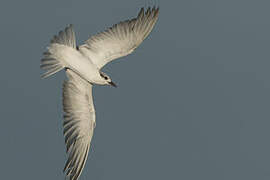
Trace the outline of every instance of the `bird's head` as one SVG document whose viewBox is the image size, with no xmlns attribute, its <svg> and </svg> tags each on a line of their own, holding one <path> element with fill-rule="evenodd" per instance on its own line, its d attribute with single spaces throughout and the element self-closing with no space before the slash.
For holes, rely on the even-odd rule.
<svg viewBox="0 0 270 180">
<path fill-rule="evenodd" d="M 110 77 L 106 74 L 105 73 L 100 71 L 100 75 L 102 79 L 104 82 L 104 84 L 110 85 L 114 87 L 118 87 L 117 86 L 114 82 L 113 83 Z"/>
</svg>

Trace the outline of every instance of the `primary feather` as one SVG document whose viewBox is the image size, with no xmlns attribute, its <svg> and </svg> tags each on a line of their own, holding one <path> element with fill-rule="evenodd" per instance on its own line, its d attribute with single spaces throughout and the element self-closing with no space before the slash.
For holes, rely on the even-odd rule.
<svg viewBox="0 0 270 180">
<path fill-rule="evenodd" d="M 95 113 L 92 96 L 92 85 L 78 76 L 78 75 L 70 70 L 67 70 L 68 80 L 64 82 L 63 87 L 63 97 L 64 119 L 64 124 L 63 122 L 64 130 L 65 142 L 67 147 L 68 159 L 65 166 L 64 171 L 66 172 L 66 176 L 69 176 L 71 180 L 76 179 L 81 173 L 86 161 L 90 146 L 90 143 L 92 138 L 95 125 Z"/>
<path fill-rule="evenodd" d="M 144 8 L 141 9 L 137 17 L 133 19 L 124 21 L 116 24 L 107 30 L 96 35 L 87 40 L 86 43 L 80 46 L 79 49 L 81 52 L 91 59 L 92 62 L 100 68 L 101 68 L 109 62 L 113 60 L 129 54 L 133 52 L 142 42 L 149 34 L 153 28 L 158 18 L 159 8 L 152 8 L 151 10 L 149 7 L 145 13 Z"/>
</svg>

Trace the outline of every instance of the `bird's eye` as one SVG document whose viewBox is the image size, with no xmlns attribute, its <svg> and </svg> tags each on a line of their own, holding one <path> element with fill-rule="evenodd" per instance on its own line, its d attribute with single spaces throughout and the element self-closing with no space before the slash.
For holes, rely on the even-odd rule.
<svg viewBox="0 0 270 180">
<path fill-rule="evenodd" d="M 108 77 L 105 76 L 104 79 L 107 80 L 108 80 Z"/>
</svg>

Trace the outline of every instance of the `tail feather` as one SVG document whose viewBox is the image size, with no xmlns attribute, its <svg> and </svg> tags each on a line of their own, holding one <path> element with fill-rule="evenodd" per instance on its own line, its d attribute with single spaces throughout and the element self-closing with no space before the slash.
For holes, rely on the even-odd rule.
<svg viewBox="0 0 270 180">
<path fill-rule="evenodd" d="M 71 47 L 76 49 L 76 43 L 75 34 L 73 30 L 73 26 L 71 25 L 67 26 L 64 31 L 60 31 L 58 35 L 56 35 L 52 38 L 50 46 L 49 45 L 48 49 L 49 50 L 44 53 L 44 57 L 41 61 L 41 66 L 40 64 L 41 69 L 46 70 L 46 71 L 42 76 L 42 78 L 46 78 L 52 75 L 61 70 L 65 67 L 63 63 L 62 64 L 60 58 L 59 60 L 57 54 L 57 50 L 53 48 L 55 48 L 54 44 L 59 44 Z"/>
</svg>

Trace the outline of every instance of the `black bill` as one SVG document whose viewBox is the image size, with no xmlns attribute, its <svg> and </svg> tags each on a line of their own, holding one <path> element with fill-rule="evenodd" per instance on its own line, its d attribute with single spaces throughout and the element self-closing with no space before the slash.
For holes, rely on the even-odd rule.
<svg viewBox="0 0 270 180">
<path fill-rule="evenodd" d="M 117 86 L 114 82 L 110 81 L 112 82 L 109 82 L 110 85 L 114 87 L 118 87 Z"/>
</svg>

